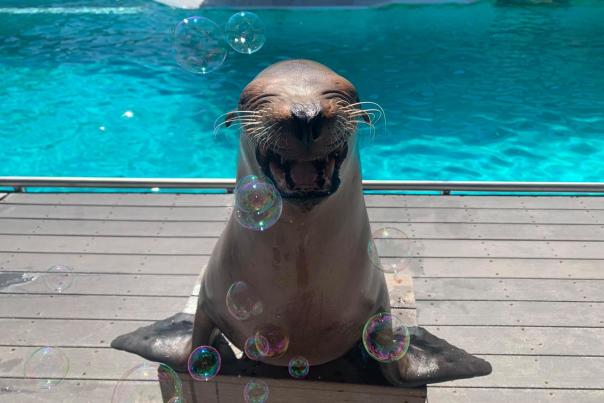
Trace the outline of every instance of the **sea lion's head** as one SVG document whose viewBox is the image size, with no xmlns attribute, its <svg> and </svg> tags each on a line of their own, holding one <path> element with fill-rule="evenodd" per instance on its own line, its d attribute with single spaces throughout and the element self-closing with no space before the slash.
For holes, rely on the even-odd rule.
<svg viewBox="0 0 604 403">
<path fill-rule="evenodd" d="M 306 60 L 291 60 L 275 64 L 262 71 L 241 93 L 238 110 L 228 115 L 226 123 L 238 121 L 242 127 L 242 151 L 251 171 L 260 172 L 272 180 L 283 197 L 287 199 L 320 200 L 336 192 L 347 170 L 358 169 L 358 164 L 351 164 L 350 160 L 357 158 L 354 148 L 354 138 L 358 121 L 369 121 L 369 116 L 361 109 L 357 92 L 354 86 L 347 80 L 321 64 Z"/>
</svg>

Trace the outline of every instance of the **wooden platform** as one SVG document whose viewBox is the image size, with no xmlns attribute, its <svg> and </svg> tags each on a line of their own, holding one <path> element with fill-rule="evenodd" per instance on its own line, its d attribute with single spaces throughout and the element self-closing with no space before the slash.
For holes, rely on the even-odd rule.
<svg viewBox="0 0 604 403">
<path fill-rule="evenodd" d="M 393 224 L 413 238 L 418 254 L 412 258 L 419 323 L 437 335 L 490 361 L 495 370 L 487 377 L 430 386 L 429 402 L 604 402 L 604 198 L 535 197 L 367 196 L 370 217 L 375 228 Z M 137 357 L 109 349 L 108 344 L 114 336 L 180 311 L 187 300 L 191 283 L 195 280 L 224 224 L 231 195 L 37 194 L 9 194 L 0 200 L 0 284 L 0 336 L 0 402 L 108 402 L 115 383 L 126 370 L 141 362 Z M 34 391 L 23 377 L 23 362 L 37 346 L 59 345 L 72 362 L 67 380 L 50 392 Z M 62 295 L 52 295 L 39 278 L 55 263 L 74 267 L 74 284 Z M 32 275 L 34 279 L 21 284 L 5 285 L 16 277 L 13 273 Z"/>
</svg>

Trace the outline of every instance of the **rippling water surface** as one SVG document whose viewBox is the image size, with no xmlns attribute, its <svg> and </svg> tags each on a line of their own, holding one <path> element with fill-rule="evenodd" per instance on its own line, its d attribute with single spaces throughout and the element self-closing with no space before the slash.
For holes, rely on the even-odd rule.
<svg viewBox="0 0 604 403">
<path fill-rule="evenodd" d="M 230 54 L 224 66 L 212 75 L 196 76 L 177 68 L 171 46 L 171 30 L 180 19 L 197 13 L 224 24 L 233 11 L 182 11 L 143 0 L 41 1 L 2 0 L 0 8 L 0 175 L 107 176 L 146 177 L 234 177 L 235 170 L 236 130 L 229 129 L 216 138 L 212 133 L 214 118 L 236 105 L 240 89 L 262 69 L 280 59 L 311 58 L 326 64 L 355 83 L 363 99 L 380 103 L 387 112 L 388 128 L 379 127 L 374 138 L 364 131 L 361 154 L 365 179 L 460 180 L 604 181 L 604 2 L 578 1 L 567 7 L 501 7 L 488 1 L 473 5 L 401 6 L 365 10 L 258 10 L 267 27 L 267 43 L 261 51 L 252 55 Z M 121 117 L 127 111 L 132 111 L 132 118 Z"/>
</svg>

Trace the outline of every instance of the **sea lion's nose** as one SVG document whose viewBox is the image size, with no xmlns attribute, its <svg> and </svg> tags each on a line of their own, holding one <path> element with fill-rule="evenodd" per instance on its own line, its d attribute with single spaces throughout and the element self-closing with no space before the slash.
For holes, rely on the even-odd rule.
<svg viewBox="0 0 604 403">
<path fill-rule="evenodd" d="M 324 117 L 320 106 L 313 104 L 303 105 L 305 104 L 294 104 L 291 108 L 291 114 L 293 122 L 295 136 L 303 143 L 307 146 L 311 145 L 315 141 L 321 136 L 321 128 Z"/>
</svg>

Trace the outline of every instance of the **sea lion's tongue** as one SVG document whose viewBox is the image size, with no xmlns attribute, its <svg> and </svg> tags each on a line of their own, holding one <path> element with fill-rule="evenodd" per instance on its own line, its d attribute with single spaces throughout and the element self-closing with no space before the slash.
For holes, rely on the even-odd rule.
<svg viewBox="0 0 604 403">
<path fill-rule="evenodd" d="M 314 186 L 316 182 L 317 178 L 317 172 L 315 167 L 312 162 L 296 162 L 291 169 L 291 176 L 296 185 L 301 186 Z"/>
</svg>

